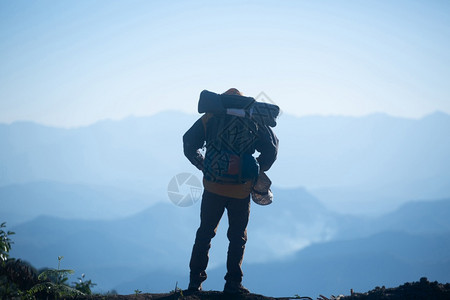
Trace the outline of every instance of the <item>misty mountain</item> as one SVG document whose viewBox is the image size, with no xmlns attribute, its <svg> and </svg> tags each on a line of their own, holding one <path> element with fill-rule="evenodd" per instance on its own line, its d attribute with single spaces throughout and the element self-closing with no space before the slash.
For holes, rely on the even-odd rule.
<svg viewBox="0 0 450 300">
<path fill-rule="evenodd" d="M 450 193 L 450 155 L 450 116 L 443 113 L 435 113 L 418 120 L 398 118 L 376 113 L 365 117 L 322 117 L 318 116 L 294 117 L 283 113 L 275 130 L 280 139 L 279 158 L 268 174 L 276 186 L 285 187 L 303 186 L 309 190 L 331 209 L 344 213 L 373 213 L 391 211 L 401 204 L 410 200 L 433 199 L 447 197 Z M 166 196 L 167 185 L 171 178 L 181 172 L 192 172 L 200 177 L 202 175 L 183 157 L 181 136 L 198 117 L 171 111 L 148 117 L 132 117 L 119 121 L 101 121 L 90 126 L 70 129 L 53 128 L 25 122 L 0 125 L 0 186 L 38 181 L 54 181 L 90 185 L 109 186 L 155 196 L 161 199 Z"/>
<path fill-rule="evenodd" d="M 252 243 L 252 230 L 248 229 L 250 237 L 244 264 L 244 284 L 254 292 L 274 296 L 312 295 L 349 293 L 351 287 L 357 291 L 363 291 L 376 285 L 396 286 L 406 281 L 412 281 L 423 276 L 443 282 L 450 281 L 450 232 L 446 229 L 450 224 L 449 218 L 429 219 L 429 212 L 439 210 L 450 205 L 450 200 L 424 202 L 405 205 L 392 214 L 372 220 L 361 220 L 353 226 L 373 227 L 371 232 L 364 232 L 368 235 L 352 238 L 337 235 L 334 239 L 314 243 L 287 256 L 265 261 L 253 262 L 248 258 L 255 253 L 251 252 L 254 247 L 265 248 L 258 242 Z M 115 286 L 120 291 L 130 291 L 137 286 L 156 292 L 162 292 L 173 287 L 175 281 L 184 288 L 188 282 L 188 275 L 186 271 L 175 269 L 167 270 L 151 271 Z M 208 278 L 204 285 L 205 289 L 219 290 L 223 288 L 223 277 L 226 271 L 224 264 L 213 268 L 209 267 Z M 417 218 L 424 224 L 429 224 L 428 229 L 413 233 L 404 232 L 400 228 L 407 228 L 411 218 Z M 397 220 L 391 228 L 382 223 L 388 219 Z M 284 248 L 284 244 L 274 241 L 272 247 Z M 336 222 L 340 224 L 347 216 L 337 216 Z M 283 228 L 289 228 L 292 220 L 287 220 Z M 313 218 L 314 214 L 305 209 L 304 214 L 308 214 Z M 287 214 L 281 214 L 280 221 Z M 214 242 L 212 251 L 216 250 Z M 377 224 L 382 227 L 373 228 Z M 278 211 L 271 214 L 276 215 Z"/>
<path fill-rule="evenodd" d="M 319 216 L 327 215 L 327 226 L 333 229 L 333 237 L 319 241 L 283 257 L 265 261 L 251 262 L 246 258 L 251 255 L 247 250 L 244 265 L 244 284 L 254 292 L 275 296 L 311 295 L 326 294 L 348 294 L 351 287 L 357 291 L 363 291 L 376 285 L 393 286 L 425 276 L 431 279 L 446 282 L 450 281 L 450 220 L 447 216 L 450 212 L 450 199 L 444 200 L 408 203 L 391 213 L 375 218 L 365 218 L 331 213 L 321 209 L 312 211 L 319 212 Z M 187 275 L 174 271 L 171 278 L 168 273 L 158 274 L 151 272 L 118 286 L 118 290 L 128 290 L 133 286 L 142 286 L 154 290 L 161 286 L 160 291 L 171 287 L 174 277 L 179 282 L 187 284 Z M 208 279 L 205 283 L 205 289 L 220 290 L 223 286 L 223 277 L 226 271 L 224 264 L 215 268 L 210 268 Z M 299 219 L 305 216 L 309 216 L 308 222 L 317 216 L 305 207 L 300 214 L 298 210 L 294 210 L 292 215 L 298 215 Z M 279 220 L 284 220 L 287 213 L 271 212 L 271 216 L 279 216 Z M 284 230 L 294 226 L 289 218 L 284 225 Z M 280 249 L 286 246 L 275 241 L 271 247 Z M 296 191 L 287 191 L 286 194 L 294 194 Z M 316 204 L 311 201 L 308 206 Z"/>
<path fill-rule="evenodd" d="M 407 259 L 404 270 L 410 270 L 412 262 L 417 262 L 417 273 L 428 271 L 431 279 L 438 271 L 446 276 L 447 272 L 440 267 L 450 260 L 448 248 L 450 219 L 443 216 L 429 219 L 431 213 L 444 209 L 450 205 L 448 200 L 425 202 L 405 205 L 385 219 L 397 221 L 389 223 L 382 217 L 374 219 L 366 219 L 336 214 L 323 207 L 318 200 L 302 189 L 290 190 L 274 190 L 278 200 L 266 208 L 253 204 L 248 232 L 249 238 L 246 249 L 245 263 L 249 273 L 246 280 L 255 291 L 265 293 L 253 279 L 270 278 L 274 280 L 274 274 L 284 274 L 284 268 L 292 273 L 289 278 L 305 278 L 315 273 L 328 272 L 329 281 L 339 275 L 351 281 L 351 273 L 360 274 L 353 261 L 368 265 L 376 255 L 374 267 L 383 262 L 387 269 L 391 263 L 394 268 L 403 266 L 399 263 Z M 64 255 L 64 267 L 76 269 L 77 274 L 84 273 L 104 290 L 115 288 L 121 293 L 131 293 L 137 288 L 141 289 L 148 288 L 153 292 L 162 292 L 172 288 L 177 280 L 181 286 L 187 285 L 189 257 L 196 230 L 199 224 L 199 204 L 182 208 L 167 202 L 156 204 L 138 214 L 117 220 L 71 220 L 47 216 L 42 216 L 12 228 L 15 232 L 12 256 L 23 258 L 38 267 L 55 266 L 58 256 Z M 211 275 L 208 287 L 218 289 L 222 288 L 227 244 L 226 234 L 227 222 L 224 216 L 213 244 L 209 268 Z M 272 287 L 270 294 L 280 293 L 284 284 L 277 279 L 276 289 L 267 282 L 267 287 Z M 424 225 L 418 231 L 408 223 L 415 217 Z M 336 282 L 329 287 L 343 287 Z M 291 283 L 291 289 L 301 285 Z M 265 269 L 264 273 L 254 270 Z M 359 281 L 354 281 L 355 289 Z M 355 231 L 359 228 L 370 229 Z M 353 230 L 357 234 L 348 234 Z"/>
<path fill-rule="evenodd" d="M 375 234 L 386 231 L 402 232 L 412 234 L 442 234 L 450 232 L 450 224 L 449 220 L 450 208 L 450 198 L 445 199 L 430 201 L 412 201 L 402 205 L 397 210 L 378 217 L 362 217 L 347 215 L 340 215 L 336 220 L 336 235 L 340 239 L 351 239 L 369 236 Z"/>
<path fill-rule="evenodd" d="M 336 211 L 353 214 L 363 213 L 370 214 L 391 211 L 406 201 L 441 198 L 449 196 L 449 176 L 450 156 L 446 155 L 450 150 L 450 116 L 438 112 L 418 120 L 397 118 L 381 114 L 375 114 L 360 118 L 338 117 L 305 117 L 297 119 L 286 116 L 280 123 L 280 141 L 287 141 L 291 135 L 296 140 L 285 147 L 290 149 L 286 153 L 281 142 L 280 155 L 284 159 L 277 162 L 276 170 L 285 171 L 283 179 L 278 181 L 283 184 L 285 180 L 297 180 L 330 208 Z M 281 177 L 273 177 L 276 181 Z"/>
<path fill-rule="evenodd" d="M 445 200 L 433 201 L 431 206 L 425 202 L 417 201 L 406 203 L 399 210 L 381 217 L 376 220 L 373 226 L 382 230 L 386 230 L 388 229 L 405 232 L 413 234 L 432 233 L 439 234 L 450 232 L 450 225 L 449 221 L 450 211 L 450 199 L 443 199 Z"/>
<path fill-rule="evenodd" d="M 280 140 L 286 143 L 290 138 L 296 139 L 295 143 L 280 148 L 280 152 L 289 148 L 289 152 L 281 152 L 282 156 L 288 156 L 289 160 L 285 159 L 283 163 L 289 162 L 294 164 L 298 161 L 302 162 L 299 175 L 304 185 L 309 188 L 340 186 L 354 186 L 371 184 L 375 183 L 380 186 L 396 182 L 397 184 L 415 179 L 420 181 L 436 177 L 441 174 L 439 169 L 448 164 L 448 160 L 444 157 L 450 145 L 450 138 L 447 133 L 450 126 L 450 116 L 443 113 L 435 113 L 418 120 L 392 117 L 384 114 L 374 114 L 363 117 L 309 117 L 295 118 L 287 116 L 279 122 L 279 130 Z M 302 178 L 307 174 L 302 174 L 302 170 L 308 170 L 307 179 Z M 278 169 L 288 170 L 293 168 L 287 168 L 278 167 Z"/>
<path fill-rule="evenodd" d="M 71 129 L 52 128 L 28 122 L 17 122 L 10 125 L 0 125 L 0 185 L 38 181 L 57 181 L 67 183 L 75 183 L 105 185 L 113 186 L 142 192 L 165 191 L 170 178 L 178 173 L 185 160 L 182 154 L 182 136 L 187 126 L 195 120 L 194 116 L 173 112 L 167 112 L 150 117 L 137 118 L 132 117 L 119 121 L 104 121 L 96 123 L 90 126 Z"/>
<path fill-rule="evenodd" d="M 199 222 L 199 204 L 188 207 L 179 207 L 167 201 L 157 203 L 137 214 L 124 218 L 112 220 L 95 220 L 65 219 L 53 216 L 41 216 L 31 221 L 12 227 L 15 232 L 12 255 L 29 261 L 38 267 L 52 266 L 56 257 L 63 255 L 65 264 L 96 279 L 103 287 L 110 288 L 124 281 L 120 274 L 123 268 L 134 269 L 126 274 L 137 275 L 148 271 L 169 272 L 184 271 L 188 263 L 191 249 Z M 248 260 L 252 262 L 265 261 L 292 253 L 314 242 L 325 240 L 329 230 L 327 224 L 328 213 L 315 198 L 302 189 L 288 191 L 274 191 L 278 198 L 270 207 L 263 207 L 253 204 L 249 229 Z M 227 240 L 226 236 L 227 219 L 225 215 L 220 225 L 211 254 L 211 267 L 222 265 L 226 258 Z M 117 268 L 117 272 L 108 272 L 105 277 L 104 268 L 112 269 Z M 282 249 L 275 247 L 273 243 L 283 246 Z"/>
<path fill-rule="evenodd" d="M 320 293 L 328 295 L 350 294 L 350 289 L 357 291 L 364 291 L 374 286 L 382 286 L 391 287 L 401 284 L 406 281 L 412 281 L 424 276 L 434 281 L 450 282 L 450 234 L 428 235 L 414 235 L 398 232 L 384 232 L 369 237 L 352 240 L 334 241 L 312 245 L 300 251 L 288 260 L 263 264 L 247 264 L 244 269 L 246 286 L 257 293 L 279 296 L 304 295 L 316 295 Z"/>
<path fill-rule="evenodd" d="M 383 281 L 370 281 L 384 276 L 387 282 L 416 280 L 422 275 L 448 282 L 448 266 L 449 200 L 430 201 L 434 199 L 448 199 L 450 192 L 450 135 L 450 115 L 435 113 L 419 120 L 396 118 L 380 114 L 357 118 L 349 117 L 294 117 L 284 114 L 275 129 L 280 139 L 279 158 L 268 174 L 273 181 L 274 203 L 266 208 L 253 204 L 248 231 L 249 239 L 246 250 L 247 285 L 256 292 L 265 293 L 261 288 L 271 289 L 271 295 L 288 293 L 283 284 L 298 288 L 293 294 L 315 288 L 311 279 L 328 286 L 330 293 L 351 288 L 365 290 Z M 10 224 L 15 232 L 12 256 L 23 258 L 39 268 L 56 266 L 58 256 L 64 256 L 63 266 L 84 273 L 104 290 L 115 288 L 122 293 L 131 293 L 137 288 L 155 292 L 173 289 L 176 281 L 182 286 L 187 285 L 187 272 L 189 257 L 199 219 L 199 204 L 184 208 L 169 203 L 167 195 L 168 183 L 174 175 L 183 172 L 191 172 L 200 178 L 201 174 L 183 157 L 181 136 L 198 117 L 174 112 L 167 112 L 149 117 L 132 117 L 119 121 L 103 121 L 90 126 L 70 129 L 54 128 L 23 122 L 0 126 L 0 217 Z M 224 216 L 214 241 L 211 256 L 209 288 L 222 289 L 227 242 L 226 235 L 227 220 Z"/>
<path fill-rule="evenodd" d="M 57 256 L 64 256 L 63 263 L 64 267 L 76 269 L 78 275 L 84 272 L 89 277 L 95 279 L 99 286 L 109 289 L 124 281 L 123 274 L 131 276 L 160 268 L 169 269 L 186 264 L 188 253 L 187 248 L 191 246 L 193 237 L 196 229 L 197 213 L 190 208 L 180 208 L 168 203 L 159 203 L 146 210 L 131 217 L 117 220 L 71 220 L 47 216 L 41 216 L 29 222 L 13 227 L 15 232 L 12 256 L 22 258 L 30 262 L 37 267 L 54 266 Z"/>
<path fill-rule="evenodd" d="M 146 195 L 135 192 L 122 190 L 118 188 L 81 184 L 72 184 L 57 182 L 30 182 L 32 183 L 14 184 L 0 187 L 0 195 L 1 203 L 0 220 L 7 222 L 10 226 L 33 219 L 38 216 L 45 215 L 73 219 L 114 219 L 123 217 L 137 213 L 144 209 L 161 200 L 154 196 Z"/>
</svg>

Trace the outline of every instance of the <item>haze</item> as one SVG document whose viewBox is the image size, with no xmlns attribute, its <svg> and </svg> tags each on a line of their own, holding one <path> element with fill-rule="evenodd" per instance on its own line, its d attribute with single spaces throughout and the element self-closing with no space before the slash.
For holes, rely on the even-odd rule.
<svg viewBox="0 0 450 300">
<path fill-rule="evenodd" d="M 377 111 L 397 116 L 418 118 L 437 110 L 450 113 L 449 91 L 450 26 L 449 1 L 283 1 L 169 1 L 1 1 L 0 9 L 0 122 L 7 123 L 19 120 L 29 120 L 48 125 L 71 127 L 90 124 L 102 119 L 121 119 L 130 115 L 152 115 L 163 110 L 179 110 L 194 114 L 199 92 L 204 89 L 220 92 L 236 86 L 249 96 L 257 96 L 262 90 L 285 111 L 298 116 L 311 115 L 365 115 Z"/>
</svg>

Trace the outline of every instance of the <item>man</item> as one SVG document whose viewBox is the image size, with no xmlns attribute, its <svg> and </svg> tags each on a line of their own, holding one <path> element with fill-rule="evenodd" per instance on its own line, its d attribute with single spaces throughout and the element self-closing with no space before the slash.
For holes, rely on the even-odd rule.
<svg viewBox="0 0 450 300">
<path fill-rule="evenodd" d="M 278 147 L 278 140 L 270 127 L 262 124 L 256 125 L 247 118 L 234 116 L 216 115 L 207 112 L 199 119 L 192 126 L 183 136 L 184 154 L 194 166 L 203 171 L 203 178 L 204 192 L 202 197 L 200 218 L 201 222 L 197 231 L 190 262 L 190 281 L 188 291 L 202 291 L 202 283 L 207 277 L 206 270 L 209 258 L 208 253 L 211 246 L 211 240 L 215 235 L 220 220 L 226 208 L 229 222 L 229 227 L 227 233 L 229 244 L 227 256 L 227 271 L 225 279 L 224 293 L 250 293 L 242 284 L 243 273 L 241 268 L 247 236 L 246 228 L 248 223 L 250 210 L 250 193 L 259 171 L 267 171 L 276 159 Z M 214 159 L 214 153 L 219 153 L 225 144 L 236 154 L 227 160 L 230 162 L 241 159 L 240 163 L 234 164 L 241 170 L 235 170 L 234 174 L 239 174 L 239 180 L 235 182 L 217 175 L 211 165 L 221 163 Z M 228 95 L 243 96 L 237 89 L 231 88 L 221 95 Z M 206 141 L 206 155 L 201 154 L 200 149 L 204 147 Z M 232 136 L 234 142 L 230 142 L 230 136 L 241 130 L 240 135 Z M 261 154 L 255 159 L 252 155 L 256 150 Z M 225 134 L 228 140 L 223 142 Z M 253 173 L 256 165 L 256 174 Z"/>
</svg>

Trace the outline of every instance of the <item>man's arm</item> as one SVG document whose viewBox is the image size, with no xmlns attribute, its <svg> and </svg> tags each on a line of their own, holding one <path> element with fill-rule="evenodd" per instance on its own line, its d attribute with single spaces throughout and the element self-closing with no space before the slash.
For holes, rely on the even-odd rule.
<svg viewBox="0 0 450 300">
<path fill-rule="evenodd" d="M 200 170 L 204 169 L 203 168 L 203 162 L 204 158 L 202 154 L 200 153 L 199 149 L 203 147 L 205 139 L 205 131 L 203 123 L 202 118 L 199 118 L 193 125 L 183 136 L 183 142 L 184 154 L 191 163 Z"/>
<path fill-rule="evenodd" d="M 269 170 L 272 165 L 275 161 L 277 157 L 278 147 L 278 143 L 279 141 L 272 129 L 268 126 L 261 126 L 258 131 L 258 140 L 256 144 L 256 149 L 260 154 L 257 159 L 260 166 L 260 171 L 265 171 Z"/>
</svg>

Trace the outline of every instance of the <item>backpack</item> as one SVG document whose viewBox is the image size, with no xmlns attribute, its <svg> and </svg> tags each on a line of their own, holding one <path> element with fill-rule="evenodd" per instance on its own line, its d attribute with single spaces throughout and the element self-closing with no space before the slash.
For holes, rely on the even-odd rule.
<svg viewBox="0 0 450 300">
<path fill-rule="evenodd" d="M 227 184 L 237 184 L 256 179 L 259 173 L 259 164 L 252 155 L 255 151 L 255 144 L 257 139 L 258 129 L 257 123 L 248 118 L 231 115 L 221 114 L 213 114 L 206 122 L 206 150 L 203 168 L 204 178 L 209 181 Z"/>
</svg>

